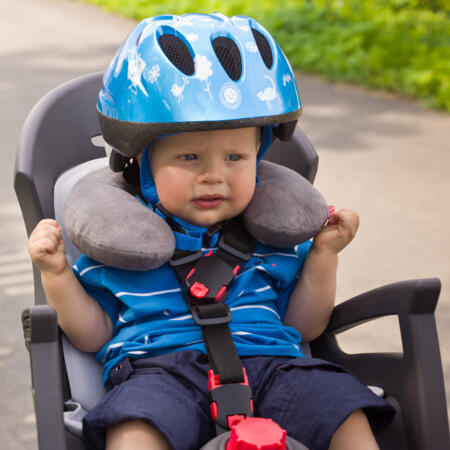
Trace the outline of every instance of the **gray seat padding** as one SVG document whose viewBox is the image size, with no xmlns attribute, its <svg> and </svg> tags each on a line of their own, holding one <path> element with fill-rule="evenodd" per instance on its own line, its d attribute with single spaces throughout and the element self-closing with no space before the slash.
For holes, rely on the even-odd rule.
<svg viewBox="0 0 450 450">
<path fill-rule="evenodd" d="M 102 365 L 96 361 L 93 354 L 82 352 L 75 348 L 64 335 L 62 341 L 64 357 L 72 398 L 64 417 L 66 428 L 75 435 L 81 436 L 82 420 L 85 413 L 94 407 L 106 392 L 102 382 Z M 70 265 L 81 255 L 81 251 L 68 238 L 62 213 L 64 204 L 74 185 L 77 181 L 92 172 L 108 166 L 108 159 L 104 157 L 86 162 L 66 172 L 60 176 L 55 185 L 54 192 L 55 217 L 62 227 L 65 242 L 67 259 Z"/>
</svg>

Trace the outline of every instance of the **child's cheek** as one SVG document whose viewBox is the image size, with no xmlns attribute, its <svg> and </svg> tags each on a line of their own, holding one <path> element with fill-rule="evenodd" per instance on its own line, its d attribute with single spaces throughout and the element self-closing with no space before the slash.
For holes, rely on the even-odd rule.
<svg viewBox="0 0 450 450">
<path fill-rule="evenodd" d="M 243 211 L 247 207 L 251 200 L 254 194 L 256 184 L 256 180 L 252 178 L 250 174 L 244 174 L 239 180 L 236 184 L 232 186 L 232 191 L 236 206 Z"/>
<path fill-rule="evenodd" d="M 169 210 L 174 207 L 178 207 L 185 201 L 189 194 L 190 190 L 186 174 L 181 173 L 177 168 L 168 167 L 158 172 L 155 182 L 159 198 L 164 207 L 168 208 Z"/>
<path fill-rule="evenodd" d="M 183 206 L 184 202 L 186 204 L 188 191 L 186 186 L 174 179 L 171 184 L 165 184 L 161 196 L 160 194 L 160 199 L 163 205 L 167 205 L 166 208 L 173 210 L 177 209 Z"/>
</svg>

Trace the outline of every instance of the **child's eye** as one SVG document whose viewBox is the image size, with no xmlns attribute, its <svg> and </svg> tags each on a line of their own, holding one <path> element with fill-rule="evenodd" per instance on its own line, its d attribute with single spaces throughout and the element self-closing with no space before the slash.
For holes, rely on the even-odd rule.
<svg viewBox="0 0 450 450">
<path fill-rule="evenodd" d="M 180 156 L 181 159 L 187 161 L 192 161 L 196 159 L 198 157 L 194 154 L 184 154 Z"/>
<path fill-rule="evenodd" d="M 230 154 L 228 158 L 229 160 L 234 161 L 238 161 L 242 159 L 243 158 L 239 155 L 235 154 Z"/>
</svg>

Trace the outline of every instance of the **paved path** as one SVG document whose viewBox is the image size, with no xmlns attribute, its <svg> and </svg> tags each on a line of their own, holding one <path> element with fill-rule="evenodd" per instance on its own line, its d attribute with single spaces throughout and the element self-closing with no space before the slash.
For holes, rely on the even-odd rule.
<svg viewBox="0 0 450 450">
<path fill-rule="evenodd" d="M 425 110 L 414 104 L 385 94 L 371 93 L 359 88 L 332 84 L 299 73 L 298 80 L 305 108 L 301 124 L 322 158 L 316 184 L 328 200 L 337 207 L 350 207 L 359 211 L 361 218 L 360 231 L 351 246 L 342 253 L 339 274 L 338 298 L 342 300 L 382 284 L 410 278 L 436 276 L 441 278 L 443 286 L 437 317 L 445 374 L 450 389 L 450 273 L 449 269 L 450 239 L 448 235 L 450 180 L 449 116 Z M 25 230 L 12 188 L 13 159 L 20 129 L 28 111 L 42 95 L 60 83 L 85 73 L 104 69 L 118 46 L 135 24 L 131 21 L 105 13 L 91 6 L 62 0 L 0 0 L 0 109 L 3 162 L 0 166 L 0 303 L 3 313 L 0 317 L 0 433 L 3 438 L 2 448 L 10 450 L 31 450 L 36 448 L 28 359 L 21 336 L 20 315 L 23 308 L 32 303 L 31 265 L 27 258 Z M 391 320 L 383 320 L 341 339 L 348 351 L 398 349 L 400 345 Z"/>
</svg>

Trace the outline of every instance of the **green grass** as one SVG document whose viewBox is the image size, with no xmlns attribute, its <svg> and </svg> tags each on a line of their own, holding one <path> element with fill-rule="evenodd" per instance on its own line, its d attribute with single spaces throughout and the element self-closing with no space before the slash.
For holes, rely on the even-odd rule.
<svg viewBox="0 0 450 450">
<path fill-rule="evenodd" d="M 181 14 L 191 12 L 221 12 L 227 15 L 243 14 L 255 17 L 270 31 L 287 55 L 292 65 L 298 70 L 323 75 L 329 79 L 351 82 L 373 88 L 392 91 L 421 100 L 429 106 L 450 112 L 450 7 L 445 0 L 262 0 L 257 2 L 253 0 L 158 0 L 153 2 L 146 0 L 81 0 L 139 20 L 159 14 Z"/>
</svg>

